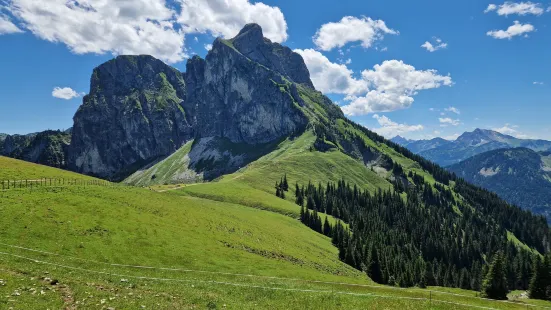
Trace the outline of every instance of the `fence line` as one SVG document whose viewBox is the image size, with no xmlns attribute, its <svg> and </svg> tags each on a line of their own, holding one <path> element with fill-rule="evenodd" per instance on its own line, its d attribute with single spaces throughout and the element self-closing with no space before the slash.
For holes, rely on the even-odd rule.
<svg viewBox="0 0 551 310">
<path fill-rule="evenodd" d="M 259 278 L 279 280 L 298 281 L 308 283 L 333 285 L 382 289 L 399 290 L 408 290 L 411 288 L 404 288 L 380 285 L 375 285 L 352 283 L 328 281 L 303 279 L 272 276 L 267 276 L 238 273 L 221 272 L 200 270 L 174 268 L 166 267 L 159 267 L 138 265 L 116 264 L 97 261 L 89 259 L 59 254 L 36 249 L 33 249 L 20 246 L 7 244 L 0 242 L 0 245 L 23 250 L 42 254 L 55 256 L 63 258 L 79 260 L 85 262 L 115 267 L 121 267 L 151 270 L 172 271 L 190 273 L 188 272 L 197 273 L 214 274 L 255 278 Z M 474 296 L 435 290 L 426 290 L 431 293 L 430 301 L 432 299 L 432 294 L 437 294 L 450 295 L 459 297 L 476 299 L 481 300 L 486 300 L 494 302 L 505 303 L 519 305 L 519 303 L 505 300 L 495 300 Z M 522 306 L 547 309 L 551 309 L 548 307 L 529 304 L 525 304 Z M 440 301 L 444 303 L 450 303 L 446 301 Z M 462 305 L 463 304 L 451 303 L 458 305 Z"/>
<path fill-rule="evenodd" d="M 0 180 L 0 189 L 3 191 L 17 189 L 28 189 L 48 187 L 86 186 L 114 186 L 115 184 L 111 182 L 103 180 L 92 180 L 72 178 L 41 178 L 39 179 L 4 179 Z"/>
<path fill-rule="evenodd" d="M 146 280 L 168 282 L 195 283 L 222 285 L 249 288 L 268 290 L 310 293 L 319 293 L 330 294 L 347 295 L 361 297 L 370 297 L 394 299 L 399 300 L 399 299 L 406 300 L 431 302 L 448 304 L 470 308 L 487 309 L 497 309 L 495 308 L 458 303 L 431 298 L 420 297 L 395 296 L 372 294 L 374 293 L 359 293 L 339 291 L 327 290 L 302 289 L 255 285 L 211 280 L 196 280 L 153 277 L 137 276 L 120 274 L 93 270 L 77 267 L 63 265 L 34 259 L 19 255 L 4 252 L 0 252 L 0 255 L 10 256 L 40 264 L 84 272 L 124 278 L 131 278 L 141 280 Z M 533 305 L 524 304 L 527 306 L 535 306 Z M 523 306 L 521 304 L 516 305 Z"/>
</svg>

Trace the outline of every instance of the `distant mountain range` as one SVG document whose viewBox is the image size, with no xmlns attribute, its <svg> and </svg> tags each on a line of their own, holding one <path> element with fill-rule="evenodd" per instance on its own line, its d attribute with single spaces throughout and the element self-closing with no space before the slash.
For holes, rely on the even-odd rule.
<svg viewBox="0 0 551 310">
<path fill-rule="evenodd" d="M 535 152 L 551 150 L 551 141 L 528 139 L 520 139 L 491 130 L 477 129 L 472 132 L 465 132 L 455 140 L 451 141 L 440 138 L 436 138 L 428 140 L 409 140 L 399 136 L 390 140 L 405 147 L 413 152 L 422 156 L 444 167 L 458 163 L 471 157 L 482 153 L 498 149 L 522 147 L 537 151 Z"/>
<path fill-rule="evenodd" d="M 501 197 L 511 203 L 538 214 L 543 214 L 551 220 L 551 152 L 536 152 L 527 148 L 512 148 L 495 150 L 479 154 L 457 164 L 450 166 L 448 170 L 470 182 L 495 192 Z"/>
<path fill-rule="evenodd" d="M 411 151 L 445 167 L 458 176 L 466 180 L 496 193 L 502 198 L 511 203 L 532 211 L 537 214 L 543 214 L 551 221 L 551 141 L 527 139 L 520 139 L 491 130 L 477 129 L 472 132 L 466 132 L 453 141 L 437 138 L 426 140 L 411 140 L 398 136 L 390 140 L 407 148 Z"/>
</svg>

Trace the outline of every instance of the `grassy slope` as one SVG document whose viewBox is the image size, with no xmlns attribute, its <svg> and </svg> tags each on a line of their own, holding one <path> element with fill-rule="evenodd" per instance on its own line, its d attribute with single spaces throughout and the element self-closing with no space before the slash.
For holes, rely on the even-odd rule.
<svg viewBox="0 0 551 310">
<path fill-rule="evenodd" d="M 46 307 L 55 309 L 78 304 L 83 308 L 113 307 L 117 309 L 134 308 L 171 308 L 212 307 L 235 309 L 264 308 L 282 309 L 387 308 L 424 309 L 430 306 L 429 301 L 403 298 L 429 298 L 428 290 L 414 289 L 405 290 L 376 286 L 364 287 L 304 281 L 311 280 L 372 284 L 363 274 L 341 263 L 329 239 L 310 230 L 291 217 L 248 207 L 248 202 L 230 203 L 189 196 L 188 191 L 220 185 L 210 191 L 217 192 L 226 186 L 237 191 L 257 191 L 258 195 L 249 198 L 276 206 L 276 211 L 297 207 L 262 190 L 257 174 L 279 176 L 280 170 L 260 162 L 255 163 L 256 169 L 226 177 L 218 183 L 184 187 L 184 191 L 157 192 L 141 188 L 92 186 L 84 187 L 43 188 L 35 190 L 8 190 L 0 198 L 0 239 L 0 308 L 42 309 Z M 475 305 L 495 308 L 516 309 L 525 306 L 477 299 L 472 292 L 456 290 L 451 292 L 462 296 L 437 293 L 442 288 L 433 288 L 433 299 L 463 304 L 468 308 Z M 150 266 L 301 279 L 297 280 L 267 278 L 173 270 L 144 269 L 107 265 L 101 263 Z M 432 301 L 432 309 L 455 309 L 461 306 Z M 44 250 L 62 256 L 19 249 L 7 245 L 15 245 Z M 43 278 L 58 279 L 60 284 L 52 287 Z M 305 156 L 332 156 L 337 155 L 305 152 Z M 303 153 L 291 148 L 288 153 L 301 158 Z M 239 196 L 223 192 L 231 202 Z M 301 178 L 316 180 L 317 174 L 305 175 Z M 280 162 L 293 159 L 276 156 Z M 241 197 L 247 196 L 248 192 L 241 192 Z M 327 164 L 336 164 L 327 158 Z"/>
<path fill-rule="evenodd" d="M 62 178 L 69 179 L 92 180 L 93 178 L 79 174 L 46 166 L 0 156 L 0 180 L 33 180 L 45 178 L 55 178 L 60 179 Z"/>
<path fill-rule="evenodd" d="M 338 151 L 324 152 L 310 151 L 310 147 L 316 138 L 308 131 L 296 139 L 283 141 L 275 151 L 264 156 L 235 173 L 223 177 L 217 182 L 183 186 L 180 191 L 188 195 L 221 201 L 225 201 L 277 212 L 295 217 L 299 214 L 300 209 L 294 202 L 294 182 L 305 185 L 310 181 L 314 183 L 331 181 L 335 182 L 344 177 L 347 181 L 373 191 L 379 188 L 388 189 L 392 185 L 374 172 L 368 169 L 360 162 Z M 290 190 L 287 194 L 287 202 L 275 197 L 275 183 L 286 173 L 290 184 Z M 174 186 L 160 186 L 155 189 L 174 189 Z"/>
<path fill-rule="evenodd" d="M 188 168 L 189 160 L 186 155 L 190 152 L 193 141 L 190 141 L 183 146 L 174 153 L 151 167 L 139 170 L 127 178 L 124 182 L 138 186 L 151 185 L 155 184 L 176 183 L 180 181 L 177 176 L 185 174 L 188 172 Z"/>
</svg>

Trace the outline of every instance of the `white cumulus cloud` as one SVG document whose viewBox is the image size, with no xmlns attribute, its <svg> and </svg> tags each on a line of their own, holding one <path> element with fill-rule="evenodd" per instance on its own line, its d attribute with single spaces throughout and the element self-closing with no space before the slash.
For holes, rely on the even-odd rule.
<svg viewBox="0 0 551 310">
<path fill-rule="evenodd" d="M 85 93 L 79 93 L 69 87 L 62 87 L 64 88 L 59 87 L 55 87 L 52 92 L 52 96 L 61 99 L 69 100 L 75 98 L 82 96 Z"/>
<path fill-rule="evenodd" d="M 489 4 L 487 8 L 484 12 L 485 13 L 487 13 L 497 10 L 497 5 L 493 4 Z"/>
<path fill-rule="evenodd" d="M 209 32 L 216 36 L 222 36 L 226 38 L 234 37 L 243 27 L 246 23 L 257 23 L 262 27 L 264 36 L 273 41 L 278 42 L 282 42 L 286 41 L 288 37 L 287 30 L 287 24 L 283 14 L 279 8 L 267 5 L 260 2 L 252 3 L 248 0 L 180 0 L 181 6 L 181 12 L 178 18 L 178 22 L 181 23 L 186 33 L 205 33 Z"/>
<path fill-rule="evenodd" d="M 418 70 L 414 67 L 405 63 L 400 60 L 388 60 L 379 65 L 375 65 L 373 70 L 363 70 L 362 77 L 378 90 L 389 92 L 400 92 L 409 95 L 415 95 L 417 91 L 422 90 L 437 88 L 443 85 L 452 85 L 452 77 L 439 75 L 436 70 Z"/>
<path fill-rule="evenodd" d="M 367 91 L 367 82 L 353 78 L 353 71 L 347 68 L 346 64 L 339 64 L 331 62 L 329 59 L 318 51 L 311 49 L 300 50 L 299 48 L 294 51 L 302 56 L 309 70 L 312 82 L 313 82 L 317 90 L 327 94 L 330 93 L 336 94 L 357 95 Z"/>
<path fill-rule="evenodd" d="M 432 43 L 428 41 L 425 42 L 421 47 L 425 48 L 426 50 L 430 52 L 434 52 L 438 50 L 447 48 L 448 44 L 443 42 L 442 40 L 438 38 L 434 38 L 434 42 Z"/>
<path fill-rule="evenodd" d="M 487 35 L 492 37 L 496 39 L 510 39 L 516 36 L 523 35 L 536 30 L 533 25 L 526 23 L 528 24 L 522 24 L 518 21 L 514 21 L 514 24 L 511 26 L 506 30 L 497 30 L 489 31 L 488 30 Z"/>
<path fill-rule="evenodd" d="M 527 2 L 521 2 L 517 3 L 508 1 L 501 5 L 490 4 L 484 12 L 486 13 L 496 11 L 498 15 L 502 16 L 515 15 L 520 15 L 522 16 L 527 15 L 542 15 L 545 11 L 540 3 L 534 3 L 529 1 Z"/>
<path fill-rule="evenodd" d="M 544 82 L 538 81 L 534 81 L 533 84 L 536 85 L 544 85 Z"/>
<path fill-rule="evenodd" d="M 0 35 L 7 34 L 18 33 L 22 33 L 23 31 L 12 22 L 9 18 L 9 17 L 0 13 Z"/>
<path fill-rule="evenodd" d="M 385 34 L 397 35 L 399 32 L 387 27 L 385 22 L 381 20 L 374 20 L 368 17 L 363 17 L 359 18 L 351 16 L 345 16 L 338 22 L 332 22 L 322 25 L 313 38 L 315 45 L 320 49 L 324 51 L 328 51 L 338 47 L 340 48 L 349 43 L 354 42 L 361 42 L 361 46 L 368 48 L 372 46 L 374 42 L 383 38 Z"/>
<path fill-rule="evenodd" d="M 334 63 L 318 51 L 311 49 L 305 50 L 294 50 L 303 57 L 309 70 L 315 88 L 326 94 L 344 94 L 346 103 L 342 108 L 347 115 L 361 115 L 380 112 L 388 112 L 408 108 L 414 101 L 414 97 L 419 91 L 424 90 L 438 88 L 442 86 L 451 86 L 453 82 L 450 76 L 439 75 L 436 70 L 418 70 L 414 67 L 398 60 L 389 60 L 374 66 L 372 70 L 364 70 L 359 78 L 354 78 L 354 72 L 344 64 Z"/>
<path fill-rule="evenodd" d="M 459 115 L 460 114 L 460 110 L 454 107 L 450 106 L 451 107 L 445 108 L 445 111 L 454 113 Z"/>
<path fill-rule="evenodd" d="M 381 127 L 372 129 L 376 132 L 388 138 L 390 138 L 398 135 L 402 135 L 411 132 L 420 131 L 424 129 L 424 126 L 420 125 L 410 125 L 397 123 L 393 121 L 387 117 L 383 115 L 374 114 L 373 116 L 377 121 Z"/>
<path fill-rule="evenodd" d="M 349 115 L 359 115 L 377 112 L 389 112 L 410 107 L 414 101 L 413 97 L 421 90 L 433 89 L 443 86 L 451 86 L 453 83 L 450 76 L 439 75 L 436 70 L 418 70 L 414 67 L 398 60 L 388 60 L 379 65 L 375 65 L 373 70 L 364 70 L 361 78 L 367 82 L 371 90 L 364 96 L 359 97 L 349 96 L 350 103 L 342 108 L 345 113 Z"/>
<path fill-rule="evenodd" d="M 503 134 L 512 136 L 521 139 L 535 138 L 536 137 L 519 132 L 518 127 L 520 127 L 516 125 L 512 125 L 508 123 L 502 127 L 496 128 L 492 128 L 492 130 L 496 131 Z"/>
<path fill-rule="evenodd" d="M 66 45 L 76 54 L 92 53 L 101 54 L 107 53 L 118 54 L 150 54 L 171 63 L 180 61 L 185 57 L 184 48 L 184 34 L 174 29 L 172 22 L 175 12 L 167 7 L 164 0 L 140 0 L 132 1 L 118 0 L 114 1 L 96 0 L 85 0 L 81 1 L 69 0 L 51 0 L 46 2 L 31 0 L 12 0 L 9 6 L 10 11 L 24 24 L 26 28 L 39 38 L 53 42 L 60 42 Z"/>
<path fill-rule="evenodd" d="M 453 119 L 448 117 L 446 118 L 439 118 L 439 122 L 440 122 L 442 127 L 445 127 L 449 125 L 456 126 L 460 125 L 460 120 L 458 119 Z"/>
<path fill-rule="evenodd" d="M 517 133 L 517 130 L 513 128 L 512 127 L 510 124 L 506 124 L 502 127 L 496 128 L 491 129 L 493 130 L 502 133 L 502 134 L 513 135 Z"/>
<path fill-rule="evenodd" d="M 212 48 L 213 47 L 212 44 L 205 44 L 204 47 L 207 51 L 210 51 Z"/>
<path fill-rule="evenodd" d="M 366 95 L 359 97 L 351 96 L 347 98 L 350 102 L 346 105 L 342 107 L 343 112 L 348 115 L 354 116 L 355 115 L 363 115 L 376 112 L 389 112 L 409 108 L 415 100 L 412 97 L 404 94 L 374 90 L 370 90 Z"/>
<path fill-rule="evenodd" d="M 26 0 L 5 0 L 7 9 L 14 17 L 22 29 L 29 31 L 39 38 L 52 42 L 64 43 L 73 53 L 80 54 L 92 53 L 99 54 L 149 54 L 171 64 L 186 59 L 185 35 L 195 33 L 210 33 L 215 36 L 234 37 L 246 23 L 256 22 L 263 28 L 265 37 L 277 42 L 284 42 L 287 38 L 287 24 L 280 9 L 260 2 L 252 3 L 248 0 L 177 0 L 169 3 L 165 0 L 50 0 L 46 1 Z M 23 31 L 4 16 L 0 14 L 0 34 Z"/>
</svg>

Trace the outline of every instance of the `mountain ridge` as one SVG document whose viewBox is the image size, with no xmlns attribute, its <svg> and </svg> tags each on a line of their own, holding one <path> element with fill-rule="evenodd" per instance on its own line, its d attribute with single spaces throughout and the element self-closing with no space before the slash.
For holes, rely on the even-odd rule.
<svg viewBox="0 0 551 310">
<path fill-rule="evenodd" d="M 522 139 L 518 138 L 491 130 L 478 128 L 471 132 L 466 132 L 461 135 L 455 140 L 451 141 L 440 138 L 435 138 L 428 140 L 409 140 L 405 141 L 400 139 L 395 140 L 396 137 L 390 140 L 396 141 L 401 145 L 406 147 L 412 151 L 430 160 L 443 166 L 448 166 L 459 162 L 478 154 L 497 149 L 505 148 L 524 147 L 532 149 L 535 151 L 544 151 L 551 148 L 551 141 L 536 139 Z"/>
<path fill-rule="evenodd" d="M 69 153 L 69 168 L 75 171 L 110 178 L 127 170 L 123 175 L 134 172 L 136 166 L 142 166 L 152 161 L 169 155 L 194 138 L 198 144 L 202 138 L 223 138 L 235 143 L 254 145 L 272 142 L 284 136 L 304 130 L 307 123 L 307 117 L 302 110 L 304 106 L 298 95 L 297 85 L 313 88 L 308 71 L 301 56 L 287 48 L 263 38 L 261 28 L 253 23 L 244 27 L 235 38 L 228 40 L 217 38 L 205 59 L 195 56 L 187 62 L 185 74 L 149 56 L 120 56 L 94 69 L 89 94 L 84 97 L 83 104 L 75 114 L 72 140 Z M 120 124 L 103 121 L 120 119 L 125 120 Z M 284 74 L 292 81 L 285 79 Z"/>
<path fill-rule="evenodd" d="M 71 137 L 70 130 L 63 131 L 57 130 L 47 130 L 42 132 L 23 135 L 5 135 L 0 141 L 0 155 L 58 168 L 67 168 L 67 163 L 68 149 Z"/>
<path fill-rule="evenodd" d="M 537 152 L 527 148 L 507 148 L 494 150 L 476 155 L 466 160 L 448 167 L 450 171 L 470 182 L 494 192 L 510 203 L 539 214 L 545 215 L 550 222 L 551 218 L 551 153 Z"/>
</svg>

